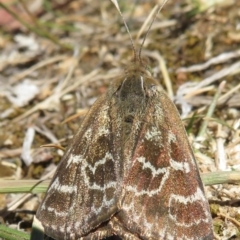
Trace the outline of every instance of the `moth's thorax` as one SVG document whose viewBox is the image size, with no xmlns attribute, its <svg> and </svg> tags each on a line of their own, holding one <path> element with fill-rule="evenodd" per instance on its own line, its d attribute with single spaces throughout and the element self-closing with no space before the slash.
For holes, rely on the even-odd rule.
<svg viewBox="0 0 240 240">
<path fill-rule="evenodd" d="M 125 71 L 125 76 L 121 82 L 117 93 L 119 97 L 122 101 L 124 101 L 128 100 L 133 102 L 138 99 L 144 101 L 147 96 L 148 98 L 148 90 L 152 88 L 157 85 L 158 85 L 157 81 L 154 80 L 147 69 L 143 64 L 139 62 L 135 62 L 130 65 Z"/>
<path fill-rule="evenodd" d="M 128 145 L 132 135 L 137 135 L 141 128 L 142 119 L 144 118 L 145 113 L 148 108 L 149 101 L 156 92 L 159 86 L 158 82 L 151 77 L 145 66 L 138 62 L 136 63 L 132 63 L 125 71 L 125 75 L 118 79 L 115 83 L 114 102 L 114 106 L 118 105 L 117 117 L 119 125 L 119 132 L 121 132 L 121 142 Z"/>
</svg>

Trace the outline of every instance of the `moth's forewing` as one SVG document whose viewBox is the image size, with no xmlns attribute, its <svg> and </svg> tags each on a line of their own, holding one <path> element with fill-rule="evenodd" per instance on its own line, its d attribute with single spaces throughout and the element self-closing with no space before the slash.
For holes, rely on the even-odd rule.
<svg viewBox="0 0 240 240">
<path fill-rule="evenodd" d="M 45 197 L 38 210 L 36 215 L 44 227 L 46 234 L 56 239 L 77 239 L 85 235 L 87 235 L 112 216 L 117 210 L 117 204 L 120 188 L 118 185 L 120 184 L 119 177 L 123 162 L 119 160 L 120 156 L 115 152 L 113 134 L 111 127 L 112 120 L 109 115 L 110 107 L 106 94 L 98 99 L 89 112 L 83 122 L 78 132 L 73 139 L 72 143 L 63 157 L 53 178 Z M 104 237 L 104 234 L 111 235 L 109 230 L 103 230 L 104 233 L 96 234 Z"/>
<path fill-rule="evenodd" d="M 172 102 L 157 83 L 144 72 L 144 70 L 140 71 L 142 67 L 137 64 L 128 73 L 122 85 L 117 94 L 119 103 L 118 106 L 124 106 L 122 111 L 116 111 L 116 119 L 122 119 L 122 131 L 124 151 L 124 158 L 123 189 L 120 202 L 121 210 L 116 216 L 119 221 L 129 232 L 133 233 L 141 239 L 213 239 L 211 217 L 208 204 L 193 153 L 189 144 L 186 133 L 176 108 Z M 126 130 L 127 119 L 132 119 L 132 122 L 128 123 L 131 129 L 128 134 Z M 132 85 L 135 90 L 129 91 Z"/>
</svg>

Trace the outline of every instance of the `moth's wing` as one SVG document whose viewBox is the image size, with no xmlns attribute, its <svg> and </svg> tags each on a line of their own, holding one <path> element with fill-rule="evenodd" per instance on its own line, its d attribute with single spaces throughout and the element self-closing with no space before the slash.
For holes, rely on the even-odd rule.
<svg viewBox="0 0 240 240">
<path fill-rule="evenodd" d="M 134 145 L 134 135 L 138 135 L 137 142 L 132 158 L 132 163 L 127 176 L 123 181 L 124 188 L 121 206 L 122 211 L 119 212 L 118 217 L 124 227 L 130 231 L 135 233 L 142 239 L 213 239 L 211 219 L 208 204 L 193 153 L 189 144 L 185 130 L 183 126 L 176 108 L 164 92 L 157 88 L 150 90 L 151 98 L 146 108 L 145 115 L 142 117 L 140 131 L 132 134 L 133 142 L 129 141 L 128 145 Z"/>
<path fill-rule="evenodd" d="M 109 113 L 109 105 L 106 99 L 106 95 L 104 95 L 96 101 L 85 118 L 78 132 L 75 136 L 69 148 L 64 155 L 59 165 L 44 199 L 37 212 L 37 217 L 43 225 L 47 235 L 57 239 L 76 239 L 86 235 L 100 225 L 109 219 L 117 210 L 116 198 L 118 194 L 117 182 L 119 174 L 117 172 L 120 164 L 112 146 L 113 142 L 111 128 L 111 121 Z"/>
</svg>

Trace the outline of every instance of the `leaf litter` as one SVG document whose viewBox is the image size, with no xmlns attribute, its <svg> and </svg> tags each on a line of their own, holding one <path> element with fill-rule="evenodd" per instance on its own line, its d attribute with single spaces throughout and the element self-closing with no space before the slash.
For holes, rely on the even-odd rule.
<svg viewBox="0 0 240 240">
<path fill-rule="evenodd" d="M 0 24 L 3 28 L 0 38 L 0 164 L 0 180 L 13 179 L 11 180 L 50 178 L 63 153 L 61 149 L 41 148 L 41 144 L 59 145 L 66 147 L 79 126 L 86 112 L 93 103 L 107 88 L 111 82 L 133 57 L 130 41 L 121 19 L 110 1 L 55 1 L 47 7 L 37 1 L 6 1 L 13 11 L 17 9 L 25 21 L 35 29 L 42 30 L 41 34 L 31 31 L 2 8 L 1 11 L 8 15 L 11 25 L 7 25 L 0 13 Z M 240 32 L 239 17 L 240 2 L 223 0 L 209 6 L 204 1 L 170 0 L 165 6 L 155 22 L 145 43 L 143 54 L 148 57 L 153 76 L 158 79 L 176 103 L 182 115 L 201 172 L 206 173 L 217 173 L 240 171 L 240 100 L 239 55 Z M 237 239 L 240 235 L 240 204 L 239 200 L 240 190 L 239 186 L 230 175 L 225 175 L 224 184 L 206 186 L 206 193 L 209 200 L 213 219 L 214 231 L 216 239 Z M 36 211 L 42 195 L 12 193 L 0 196 L 2 224 L 17 226 L 20 221 L 28 223 L 24 230 L 29 232 L 33 215 L 27 211 Z M 120 6 L 138 48 L 141 44 L 145 31 L 139 36 L 139 31 L 155 4 L 154 1 L 121 1 Z M 210 116 L 206 116 L 211 104 L 213 109 Z M 203 133 L 199 134 L 200 129 L 204 122 L 205 126 Z M 71 46 L 68 50 L 65 45 Z"/>
</svg>

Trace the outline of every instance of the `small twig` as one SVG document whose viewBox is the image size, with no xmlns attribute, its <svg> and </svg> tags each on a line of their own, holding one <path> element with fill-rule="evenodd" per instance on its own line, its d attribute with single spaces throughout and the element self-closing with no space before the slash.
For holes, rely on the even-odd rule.
<svg viewBox="0 0 240 240">
<path fill-rule="evenodd" d="M 43 148 L 47 147 L 59 149 L 63 151 L 67 150 L 66 149 L 60 145 L 52 144 L 46 144 L 39 146 Z"/>
<path fill-rule="evenodd" d="M 237 86 L 231 89 L 231 90 L 220 97 L 219 98 L 217 102 L 217 104 L 222 104 L 227 99 L 231 96 L 234 94 L 232 93 L 234 93 L 240 89 L 240 84 L 237 85 Z M 202 107 L 197 110 L 198 114 L 205 111 L 207 107 L 208 106 L 204 106 Z"/>
<path fill-rule="evenodd" d="M 171 81 L 167 68 L 164 58 L 156 51 L 152 52 L 148 51 L 144 51 L 144 54 L 157 60 L 159 64 L 159 67 L 162 73 L 164 81 L 164 83 L 166 87 L 168 94 L 171 99 L 173 99 L 174 94 L 173 93 L 172 85 Z"/>
<path fill-rule="evenodd" d="M 26 165 L 29 166 L 32 162 L 33 160 L 31 154 L 31 148 L 34 140 L 35 132 L 35 128 L 31 126 L 27 129 L 24 139 L 23 144 L 23 150 L 21 154 L 21 157 Z"/>
<path fill-rule="evenodd" d="M 222 135 L 221 133 L 222 129 L 222 125 L 220 124 L 218 124 L 218 126 L 216 142 L 217 149 L 216 154 L 217 155 L 216 157 L 218 169 L 223 171 L 226 170 L 227 163 L 226 162 L 226 155 L 224 147 L 225 140 Z"/>
<path fill-rule="evenodd" d="M 39 62 L 31 67 L 25 70 L 20 73 L 16 74 L 10 81 L 11 81 L 11 84 L 13 84 L 22 79 L 33 72 L 41 68 L 46 66 L 47 65 L 52 64 L 56 62 L 59 62 L 64 60 L 69 57 L 68 56 L 60 55 L 61 56 L 57 56 L 50 58 L 49 58 L 43 61 Z"/>
<path fill-rule="evenodd" d="M 77 118 L 85 115 L 88 111 L 88 109 L 83 109 L 77 113 L 73 115 L 72 115 L 63 121 L 62 124 L 64 124 Z"/>
<path fill-rule="evenodd" d="M 0 159 L 11 158 L 13 158 L 20 155 L 22 152 L 22 148 L 16 148 L 14 149 L 1 149 L 0 152 Z"/>
<path fill-rule="evenodd" d="M 226 67 L 209 77 L 203 80 L 198 84 L 193 88 L 195 89 L 201 88 L 207 86 L 220 79 L 223 78 L 228 75 L 240 68 L 240 61 L 237 62 L 232 65 Z"/>
<path fill-rule="evenodd" d="M 226 82 L 224 80 L 220 85 L 213 99 L 212 103 L 209 107 L 208 111 L 206 115 L 207 118 L 211 118 L 215 108 L 216 108 L 217 102 L 222 91 Z M 204 135 L 207 127 L 208 121 L 204 120 L 200 128 L 198 135 L 198 137 L 200 137 Z"/>
<path fill-rule="evenodd" d="M 29 193 L 25 193 L 27 194 L 23 194 L 19 196 L 18 197 L 18 198 L 14 200 L 7 205 L 7 209 L 8 211 L 12 211 L 19 207 L 22 204 L 33 195 Z M 15 186 L 14 182 L 13 185 L 14 186 Z M 15 182 L 16 184 L 16 179 Z"/>
<path fill-rule="evenodd" d="M 226 62 L 231 59 L 234 58 L 236 58 L 240 56 L 240 50 L 235 51 L 226 53 L 223 53 L 219 55 L 212 58 L 206 62 L 202 64 L 199 64 L 188 67 L 182 67 L 176 70 L 178 71 L 175 72 L 194 72 L 201 71 L 206 69 L 212 65 L 214 65 Z"/>
<path fill-rule="evenodd" d="M 211 85 L 210 86 L 199 89 L 193 90 L 185 95 L 184 98 L 184 99 L 188 99 L 200 94 L 211 91 L 211 90 L 215 89 L 215 86 Z"/>
<path fill-rule="evenodd" d="M 209 77 L 206 78 L 197 84 L 193 83 L 193 84 L 186 83 L 181 86 L 181 94 L 182 96 L 194 90 L 200 89 L 213 83 L 218 80 L 223 78 L 231 74 L 235 74 L 235 71 L 239 69 L 240 69 L 240 61 L 239 61 L 229 66 L 228 66 L 217 72 Z"/>
<path fill-rule="evenodd" d="M 211 57 L 212 53 L 211 53 L 213 46 L 213 36 L 215 35 L 214 31 L 213 33 L 208 35 L 206 40 L 205 43 L 205 52 L 204 56 L 205 54 L 205 59 L 209 59 Z"/>
<path fill-rule="evenodd" d="M 57 143 L 58 141 L 58 140 L 52 132 L 43 124 L 41 124 L 41 128 L 37 126 L 34 126 L 34 128 L 37 132 L 41 134 L 47 138 L 53 143 Z"/>
<path fill-rule="evenodd" d="M 230 97 L 233 96 L 234 93 L 240 89 L 240 82 L 239 84 L 231 89 L 229 90 L 231 91 L 229 91 L 223 95 L 218 99 L 218 103 L 220 104 Z"/>
<path fill-rule="evenodd" d="M 152 18 L 156 11 L 158 7 L 158 5 L 154 5 L 156 6 L 153 8 L 148 16 L 142 25 L 142 26 L 138 32 L 137 37 L 136 35 L 136 40 L 137 42 L 139 38 L 142 34 L 148 25 L 149 23 L 152 19 Z"/>
<path fill-rule="evenodd" d="M 219 213 L 218 216 L 222 218 L 226 219 L 230 221 L 234 224 L 239 228 L 240 228 L 240 222 L 233 218 L 221 213 Z"/>
</svg>

